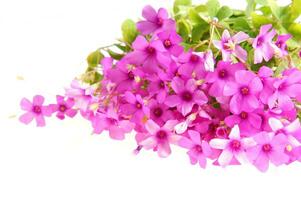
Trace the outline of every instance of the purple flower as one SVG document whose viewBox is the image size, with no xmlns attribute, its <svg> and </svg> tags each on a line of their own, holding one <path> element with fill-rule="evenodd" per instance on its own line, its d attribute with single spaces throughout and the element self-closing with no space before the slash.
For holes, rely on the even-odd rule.
<svg viewBox="0 0 301 200">
<path fill-rule="evenodd" d="M 211 140 L 209 143 L 211 147 L 217 149 L 221 149 L 222 151 L 218 159 L 218 163 L 222 166 L 225 166 L 230 164 L 233 158 L 237 160 L 241 163 L 243 163 L 247 161 L 245 150 L 249 148 L 254 145 L 255 145 L 255 142 L 250 138 L 241 138 L 239 128 L 236 124 L 232 129 L 229 135 L 229 139 L 222 139 L 216 138 Z"/>
<path fill-rule="evenodd" d="M 159 157 L 167 157 L 171 154 L 170 143 L 175 144 L 180 140 L 181 136 L 174 134 L 174 127 L 177 122 L 176 120 L 170 120 L 166 122 L 164 126 L 161 127 L 151 120 L 148 120 L 145 125 L 146 130 L 148 131 L 150 135 L 140 142 L 139 145 L 143 146 L 146 149 L 152 149 L 158 152 Z"/>
<path fill-rule="evenodd" d="M 286 45 L 287 40 L 288 40 L 293 36 L 289 34 L 282 34 L 284 35 L 279 35 L 277 38 L 276 42 L 275 43 L 275 54 L 279 56 L 280 58 L 285 56 L 288 55 L 287 48 L 287 43 Z"/>
<path fill-rule="evenodd" d="M 242 112 L 238 114 L 234 114 L 229 116 L 225 118 L 225 122 L 227 126 L 232 127 L 233 127 L 236 125 L 238 125 L 241 133 L 242 134 L 245 136 L 249 136 L 253 133 L 256 133 L 261 128 L 262 120 L 261 116 L 259 115 L 255 112 L 249 112 L 242 111 Z"/>
<path fill-rule="evenodd" d="M 20 103 L 21 109 L 25 111 L 26 111 L 26 113 L 20 116 L 19 119 L 22 123 L 27 124 L 29 124 L 34 118 L 36 121 L 36 123 L 38 127 L 42 127 L 45 126 L 45 121 L 44 116 L 48 116 L 47 117 L 51 116 L 52 112 L 52 109 L 48 106 L 43 106 L 44 101 L 44 97 L 40 95 L 37 95 L 33 97 L 33 101 L 31 103 L 27 98 L 23 98 Z"/>
<path fill-rule="evenodd" d="M 259 101 L 257 97 L 258 93 L 262 90 L 263 86 L 261 80 L 253 73 L 249 71 L 241 70 L 240 70 L 235 73 L 235 82 L 230 82 L 225 85 L 224 90 L 224 95 L 227 96 L 232 96 L 230 102 L 230 111 L 236 114 L 240 113 L 242 111 L 251 112 L 255 110 L 255 109 L 259 107 Z"/>
<path fill-rule="evenodd" d="M 160 40 L 153 40 L 149 42 L 142 36 L 138 36 L 132 45 L 134 49 L 134 51 L 130 53 L 126 56 L 126 59 L 129 59 L 130 62 L 135 63 L 142 66 L 142 71 L 143 71 L 150 74 L 156 73 L 159 69 L 161 67 L 166 68 L 170 65 L 171 59 L 169 54 Z"/>
<path fill-rule="evenodd" d="M 273 28 L 270 32 L 269 30 L 273 27 L 272 26 L 271 24 L 269 24 L 261 26 L 259 35 L 255 38 L 252 45 L 254 49 L 254 63 L 257 64 L 262 62 L 263 60 L 263 58 L 266 62 L 270 60 L 274 55 L 274 47 L 272 41 L 272 40 L 276 34 L 276 32 Z"/>
<path fill-rule="evenodd" d="M 172 113 L 165 104 L 161 103 L 159 103 L 156 101 L 152 99 L 149 103 L 148 106 L 150 110 L 150 119 L 151 119 L 157 123 L 158 125 L 162 125 L 167 121 L 174 118 Z"/>
<path fill-rule="evenodd" d="M 177 107 L 178 111 L 182 113 L 185 116 L 189 113 L 191 112 L 193 105 L 198 104 L 196 105 L 201 105 L 206 104 L 208 100 L 206 95 L 201 91 L 197 89 L 197 87 L 196 83 L 194 79 L 189 79 L 185 84 L 183 80 L 177 77 L 175 77 L 172 82 L 171 85 L 172 89 L 175 91 L 176 95 L 172 95 L 167 97 L 165 103 L 167 105 L 171 107 Z"/>
<path fill-rule="evenodd" d="M 241 70 L 245 69 L 244 65 L 241 63 L 232 64 L 229 62 L 219 61 L 215 70 L 213 71 L 215 72 L 209 72 L 206 77 L 206 81 L 209 83 L 213 83 L 212 84 L 209 90 L 209 94 L 212 96 L 217 97 L 223 96 L 223 93 L 225 84 L 229 82 L 234 80 L 234 75 L 237 70 Z"/>
<path fill-rule="evenodd" d="M 126 115 L 130 115 L 131 119 L 131 121 L 138 124 L 142 123 L 145 118 L 149 116 L 149 109 L 145 104 L 141 96 L 139 95 L 135 95 L 132 93 L 128 91 L 125 94 L 125 100 L 128 102 L 125 104 L 121 105 L 120 109 L 122 113 Z"/>
<path fill-rule="evenodd" d="M 217 49 L 221 50 L 223 59 L 223 61 L 227 61 L 232 62 L 232 57 L 230 56 L 234 56 L 237 57 L 240 61 L 245 63 L 247 59 L 247 53 L 239 44 L 247 40 L 249 37 L 246 33 L 242 32 L 238 32 L 238 33 L 231 37 L 231 36 L 228 30 L 224 30 L 221 41 L 214 40 L 213 43 Z"/>
<path fill-rule="evenodd" d="M 160 32 L 158 35 L 159 38 L 162 42 L 167 51 L 169 51 L 172 55 L 177 56 L 178 56 L 182 53 L 184 49 L 180 44 L 182 42 L 182 38 L 179 36 L 175 30 L 170 30 L 172 31 L 167 30 L 167 31 Z"/>
<path fill-rule="evenodd" d="M 301 90 L 301 72 L 296 70 L 297 71 L 292 71 L 291 73 L 286 75 L 281 78 L 275 80 L 273 84 L 273 86 L 275 89 L 274 93 L 270 96 L 268 100 L 268 104 L 270 108 L 274 108 L 276 106 L 283 110 L 284 110 L 288 111 L 293 109 L 294 107 L 294 103 L 293 103 L 291 98 L 293 98 L 297 97 Z"/>
<path fill-rule="evenodd" d="M 207 163 L 206 158 L 211 156 L 212 152 L 212 151 L 209 145 L 206 141 L 202 140 L 201 141 L 200 133 L 193 130 L 189 130 L 188 133 L 189 138 L 187 137 L 183 137 L 179 140 L 178 145 L 189 150 L 187 153 L 189 156 L 191 164 L 194 164 L 199 163 L 200 167 L 205 168 Z"/>
<path fill-rule="evenodd" d="M 157 32 L 162 29 L 167 30 L 174 29 L 175 31 L 175 22 L 172 20 L 168 18 L 168 14 L 166 9 L 162 8 L 159 9 L 158 12 L 151 6 L 145 6 L 143 10 L 142 15 L 146 20 L 147 21 L 141 21 L 137 23 L 137 28 L 141 33 L 145 35 Z"/>
<path fill-rule="evenodd" d="M 122 140 L 125 138 L 125 134 L 131 132 L 135 125 L 127 120 L 121 119 L 120 120 L 117 114 L 113 109 L 112 107 L 109 107 L 106 113 L 97 113 L 91 120 L 94 131 L 93 132 L 97 134 L 99 134 L 108 129 L 109 135 L 112 139 L 118 140 Z"/>
<path fill-rule="evenodd" d="M 284 134 L 280 134 L 276 135 L 272 132 L 262 132 L 253 137 L 255 138 L 254 139 L 257 144 L 256 146 L 252 147 L 247 150 L 247 155 L 249 159 L 260 171 L 264 172 L 268 169 L 269 165 L 269 161 L 271 161 L 274 165 L 278 166 L 287 162 L 288 162 L 289 158 L 285 153 L 285 149 L 288 143 L 287 138 Z"/>
<path fill-rule="evenodd" d="M 73 99 L 68 97 L 66 101 L 64 96 L 56 95 L 57 104 L 51 104 L 50 106 L 53 112 L 57 112 L 56 117 L 62 120 L 65 118 L 65 115 L 71 118 L 72 118 L 77 114 L 77 110 L 73 109 L 73 107 L 75 103 Z"/>
</svg>

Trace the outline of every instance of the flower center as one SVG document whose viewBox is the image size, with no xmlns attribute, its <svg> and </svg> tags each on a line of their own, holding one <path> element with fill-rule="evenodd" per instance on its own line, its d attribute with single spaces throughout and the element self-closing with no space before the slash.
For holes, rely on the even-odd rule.
<svg viewBox="0 0 301 200">
<path fill-rule="evenodd" d="M 238 140 L 232 140 L 230 144 L 231 148 L 236 151 L 239 150 L 240 150 L 241 146 L 241 142 Z"/>
<path fill-rule="evenodd" d="M 218 74 L 219 78 L 223 78 L 227 77 L 228 74 L 226 70 L 224 69 L 223 69 L 219 71 Z"/>
<path fill-rule="evenodd" d="M 269 144 L 264 144 L 262 147 L 262 151 L 266 153 L 268 153 L 272 150 L 272 146 Z"/>
<path fill-rule="evenodd" d="M 249 88 L 247 87 L 242 87 L 240 90 L 242 95 L 248 95 L 249 93 Z"/>
<path fill-rule="evenodd" d="M 155 52 L 155 48 L 154 48 L 150 46 L 147 47 L 147 52 L 150 54 L 154 54 Z"/>
<path fill-rule="evenodd" d="M 199 60 L 199 56 L 192 54 L 190 57 L 190 61 L 194 63 L 198 62 Z"/>
<path fill-rule="evenodd" d="M 157 118 L 161 117 L 163 113 L 163 111 L 160 107 L 156 107 L 155 109 L 154 107 L 153 113 Z"/>
<path fill-rule="evenodd" d="M 163 89 L 164 87 L 165 89 L 165 85 L 163 81 L 160 81 L 159 84 L 159 88 Z"/>
<path fill-rule="evenodd" d="M 60 105 L 59 106 L 59 111 L 61 112 L 65 112 L 67 109 L 66 105 L 62 105 L 64 104 Z"/>
<path fill-rule="evenodd" d="M 240 113 L 240 118 L 243 119 L 247 119 L 248 117 L 248 113 L 243 111 L 243 112 Z"/>
<path fill-rule="evenodd" d="M 195 148 L 195 149 L 198 153 L 202 153 L 203 151 L 202 147 L 200 145 L 196 145 Z"/>
<path fill-rule="evenodd" d="M 128 73 L 128 77 L 130 80 L 134 80 L 134 75 L 132 71 L 131 71 L 129 72 Z"/>
<path fill-rule="evenodd" d="M 157 19 L 157 25 L 162 26 L 163 24 L 163 19 L 159 17 Z"/>
<path fill-rule="evenodd" d="M 167 133 L 165 131 L 161 130 L 156 133 L 156 137 L 161 140 L 163 140 L 167 138 Z"/>
<path fill-rule="evenodd" d="M 136 105 L 135 105 L 137 109 L 141 109 L 142 108 L 142 104 L 138 102 L 136 102 Z"/>
<path fill-rule="evenodd" d="M 41 114 L 42 111 L 40 106 L 33 106 L 32 111 L 36 114 Z"/>
<path fill-rule="evenodd" d="M 164 42 L 164 46 L 167 48 L 170 48 L 172 45 L 171 41 L 168 39 L 167 38 Z"/>
<path fill-rule="evenodd" d="M 191 101 L 193 96 L 192 96 L 191 92 L 188 91 L 184 91 L 181 96 L 183 98 L 181 99 L 187 102 L 190 102 Z"/>
<path fill-rule="evenodd" d="M 280 48 L 282 47 L 283 43 L 280 41 L 279 41 L 275 43 L 276 46 Z"/>
<path fill-rule="evenodd" d="M 257 40 L 257 46 L 260 46 L 258 47 L 262 46 L 263 42 L 264 42 L 264 38 L 263 37 L 259 37 Z"/>
</svg>

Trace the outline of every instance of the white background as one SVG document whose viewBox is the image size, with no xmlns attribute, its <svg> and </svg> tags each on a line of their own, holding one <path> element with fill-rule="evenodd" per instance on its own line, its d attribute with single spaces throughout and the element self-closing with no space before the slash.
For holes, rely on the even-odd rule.
<svg viewBox="0 0 301 200">
<path fill-rule="evenodd" d="M 48 103 L 53 102 L 55 94 L 62 94 L 64 87 L 68 86 L 71 80 L 85 69 L 85 59 L 88 53 L 102 46 L 113 43 L 120 35 L 120 23 L 127 18 L 138 19 L 141 15 L 141 10 L 145 4 L 151 4 L 157 8 L 163 6 L 170 8 L 173 0 L 85 0 L 81 1 L 53 0 L 49 1 L 41 0 L 0 0 L 0 97 L 1 120 L 0 127 L 0 200 L 66 200 L 70 199 L 75 200 L 144 199 L 258 199 L 300 199 L 301 164 L 297 163 L 277 168 L 273 167 L 265 174 L 258 172 L 253 166 L 233 166 L 225 169 L 209 165 L 206 170 L 202 170 L 197 166 L 190 166 L 186 152 L 173 147 L 173 153 L 168 159 L 159 159 L 155 153 L 143 151 L 139 156 L 132 156 L 132 150 L 136 147 L 132 136 L 121 142 L 113 141 L 105 134 L 98 136 L 91 135 L 91 128 L 89 123 L 78 117 L 72 120 L 60 121 L 55 118 L 47 119 L 47 128 L 36 128 L 33 124 L 26 126 L 19 123 L 12 115 L 20 115 L 19 102 L 23 96 L 30 98 L 36 94 L 46 95 Z M 245 7 L 244 0 L 226 1 L 220 1 L 236 8 Z M 24 76 L 24 81 L 17 80 L 16 76 Z"/>
</svg>

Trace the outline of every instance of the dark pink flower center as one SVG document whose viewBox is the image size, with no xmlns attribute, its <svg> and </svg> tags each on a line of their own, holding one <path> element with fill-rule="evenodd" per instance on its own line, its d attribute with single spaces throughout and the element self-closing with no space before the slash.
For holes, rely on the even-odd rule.
<svg viewBox="0 0 301 200">
<path fill-rule="evenodd" d="M 269 144 L 264 144 L 262 147 L 262 151 L 266 153 L 268 153 L 272 150 L 272 146 Z"/>
<path fill-rule="evenodd" d="M 197 145 L 194 147 L 195 149 L 198 153 L 202 153 L 203 151 L 202 147 L 199 145 Z"/>
<path fill-rule="evenodd" d="M 198 62 L 199 60 L 199 56 L 192 54 L 190 57 L 190 61 L 194 63 Z"/>
<path fill-rule="evenodd" d="M 240 90 L 241 94 L 244 95 L 248 95 L 249 93 L 249 88 L 245 86 L 246 87 L 242 87 Z"/>
<path fill-rule="evenodd" d="M 41 111 L 41 106 L 33 106 L 32 111 L 36 114 L 41 114 L 42 110 Z"/>
<path fill-rule="evenodd" d="M 159 88 L 163 89 L 164 87 L 165 89 L 165 85 L 163 81 L 160 81 L 159 84 Z"/>
<path fill-rule="evenodd" d="M 184 91 L 183 93 L 182 91 L 181 97 L 183 101 L 190 102 L 191 101 L 193 97 L 191 92 L 189 91 Z"/>
<path fill-rule="evenodd" d="M 59 111 L 61 112 L 65 112 L 67 110 L 67 106 L 63 104 L 59 105 Z"/>
<path fill-rule="evenodd" d="M 170 48 L 172 45 L 171 41 L 168 39 L 167 38 L 164 42 L 164 46 L 167 48 Z"/>
<path fill-rule="evenodd" d="M 107 118 L 107 122 L 111 125 L 116 125 L 117 124 L 117 120 L 112 118 Z"/>
<path fill-rule="evenodd" d="M 301 50 L 299 53 L 299 57 L 301 58 Z"/>
<path fill-rule="evenodd" d="M 161 130 L 156 133 L 156 137 L 160 140 L 163 140 L 167 138 L 167 134 L 166 131 L 162 130 Z"/>
<path fill-rule="evenodd" d="M 162 26 L 164 21 L 162 18 L 158 17 L 157 20 L 157 25 Z"/>
<path fill-rule="evenodd" d="M 241 142 L 238 140 L 232 140 L 230 143 L 230 145 L 231 149 L 236 151 L 240 150 L 241 146 Z"/>
<path fill-rule="evenodd" d="M 229 44 L 224 42 L 222 45 L 223 45 L 223 49 L 227 51 L 231 51 L 232 50 L 230 46 L 228 45 Z"/>
<path fill-rule="evenodd" d="M 128 73 L 128 77 L 130 80 L 134 80 L 134 75 L 132 71 L 131 71 L 129 72 Z"/>
<path fill-rule="evenodd" d="M 243 111 L 243 112 L 240 113 L 240 118 L 243 119 L 247 119 L 248 117 L 248 113 Z"/>
<path fill-rule="evenodd" d="M 149 54 L 154 54 L 155 52 L 155 48 L 150 46 L 148 46 L 147 49 L 146 49 Z"/>
<path fill-rule="evenodd" d="M 282 41 L 278 41 L 274 44 L 278 47 L 281 48 L 283 44 L 283 42 Z"/>
<path fill-rule="evenodd" d="M 225 69 L 223 69 L 219 71 L 218 74 L 219 78 L 223 78 L 222 79 L 227 77 L 228 73 Z"/>
<path fill-rule="evenodd" d="M 141 109 L 142 108 L 142 104 L 140 102 L 136 102 L 135 106 L 136 106 L 137 109 Z"/>
<path fill-rule="evenodd" d="M 259 37 L 257 40 L 257 45 L 258 47 L 262 46 L 262 45 L 264 42 L 264 38 L 263 37 Z"/>
<path fill-rule="evenodd" d="M 163 112 L 162 108 L 158 107 L 157 107 L 153 109 L 153 114 L 158 118 L 162 116 Z"/>
</svg>

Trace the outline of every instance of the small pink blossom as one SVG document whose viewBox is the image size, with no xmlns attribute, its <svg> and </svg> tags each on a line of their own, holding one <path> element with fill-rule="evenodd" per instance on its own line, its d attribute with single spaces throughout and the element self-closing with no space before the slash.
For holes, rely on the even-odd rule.
<svg viewBox="0 0 301 200">
<path fill-rule="evenodd" d="M 45 121 L 44 116 L 48 116 L 47 117 L 51 116 L 52 112 L 52 110 L 49 106 L 45 106 L 43 105 L 44 101 L 44 97 L 40 95 L 37 95 L 33 97 L 33 101 L 31 103 L 27 98 L 23 98 L 20 103 L 21 109 L 25 111 L 26 111 L 26 113 L 20 116 L 19 120 L 23 123 L 25 124 L 29 124 L 34 118 L 38 127 L 42 127 L 45 126 Z"/>
<path fill-rule="evenodd" d="M 75 109 L 73 109 L 73 107 L 75 103 L 73 99 L 71 98 L 67 98 L 65 101 L 65 97 L 58 95 L 56 96 L 57 104 L 51 104 L 50 107 L 51 107 L 53 112 L 57 112 L 56 117 L 62 120 L 65 118 L 65 115 L 71 118 L 72 118 L 77 114 L 77 110 Z"/>
</svg>

